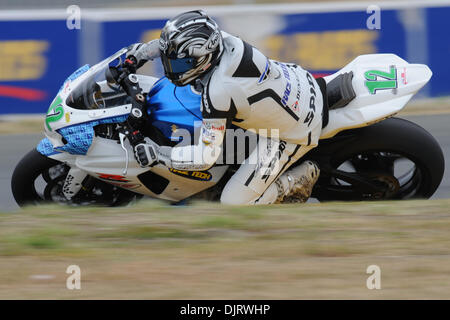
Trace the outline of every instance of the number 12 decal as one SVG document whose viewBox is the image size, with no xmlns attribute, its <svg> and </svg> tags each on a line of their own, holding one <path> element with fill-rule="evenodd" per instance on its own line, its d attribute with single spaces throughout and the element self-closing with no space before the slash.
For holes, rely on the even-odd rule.
<svg viewBox="0 0 450 320">
<path fill-rule="evenodd" d="M 376 94 L 376 90 L 397 89 L 397 70 L 394 66 L 390 66 L 390 72 L 385 72 L 378 70 L 370 70 L 365 72 L 364 75 L 366 79 L 365 84 L 371 94 Z"/>
</svg>

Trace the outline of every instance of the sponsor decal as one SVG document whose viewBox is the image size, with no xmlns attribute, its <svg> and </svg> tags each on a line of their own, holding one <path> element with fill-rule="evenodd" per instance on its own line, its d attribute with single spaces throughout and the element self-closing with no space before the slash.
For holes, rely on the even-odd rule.
<svg viewBox="0 0 450 320">
<path fill-rule="evenodd" d="M 365 80 L 365 85 L 371 94 L 376 94 L 378 90 L 385 90 L 392 89 L 394 94 L 397 87 L 398 87 L 397 78 L 397 70 L 395 66 L 390 66 L 388 72 L 383 71 L 379 70 L 369 70 L 364 73 Z"/>
<path fill-rule="evenodd" d="M 294 72 L 297 84 L 297 88 L 296 99 L 299 100 L 300 100 L 301 90 L 301 88 L 299 76 L 297 72 Z"/>
<path fill-rule="evenodd" d="M 283 63 L 279 63 L 280 67 L 281 66 L 283 73 L 284 77 L 288 80 L 290 80 L 290 77 L 289 72 L 286 65 Z"/>
<path fill-rule="evenodd" d="M 407 84 L 406 73 L 406 68 L 403 68 L 403 72 L 401 74 L 402 82 L 405 86 Z"/>
<path fill-rule="evenodd" d="M 207 129 L 208 128 L 202 128 L 202 142 L 208 145 L 212 143 L 216 140 L 216 137 L 212 131 Z"/>
<path fill-rule="evenodd" d="M 301 88 L 300 81 L 298 73 L 294 70 L 293 71 L 295 76 L 297 87 L 296 97 L 296 101 L 295 103 L 291 105 L 291 109 L 295 111 L 298 111 L 298 102 L 300 99 L 301 92 L 300 90 Z"/>
<path fill-rule="evenodd" d="M 282 154 L 286 147 L 286 142 L 281 140 L 278 145 L 278 149 L 275 154 L 275 155 L 271 160 L 264 173 L 262 174 L 261 179 L 267 182 L 267 181 L 271 175 L 276 165 L 280 159 Z M 271 146 L 269 147 L 268 145 L 268 152 L 271 153 Z"/>
<path fill-rule="evenodd" d="M 307 77 L 308 83 L 310 86 L 310 95 L 311 93 L 309 107 L 310 110 L 307 115 L 304 121 L 304 123 L 308 123 L 308 127 L 310 126 L 312 121 L 313 121 L 315 113 L 315 102 L 316 94 L 313 77 L 312 76 L 309 72 L 306 73 Z"/>
<path fill-rule="evenodd" d="M 291 91 L 291 83 L 289 82 L 287 82 L 284 93 L 283 92 L 283 97 L 281 101 L 283 105 L 287 106 L 287 104 Z"/>
<path fill-rule="evenodd" d="M 285 107 L 288 107 L 287 103 L 291 92 L 291 85 L 289 72 L 285 64 L 281 63 L 279 63 L 283 72 L 283 74 L 286 80 L 287 80 L 285 88 L 281 102 Z"/>
<path fill-rule="evenodd" d="M 211 127 L 212 130 L 216 130 L 221 131 L 225 130 L 225 126 L 223 125 L 218 126 L 214 126 L 214 124 L 212 124 Z"/>
<path fill-rule="evenodd" d="M 63 117 L 64 113 L 64 109 L 62 105 L 62 100 L 60 96 L 58 95 L 53 101 L 48 110 L 45 121 L 46 126 L 49 131 L 53 131 L 50 125 L 50 123 L 58 121 Z"/>
<path fill-rule="evenodd" d="M 202 125 L 202 140 L 205 144 L 209 144 L 214 143 L 217 139 L 223 135 L 223 131 L 225 130 L 225 125 L 221 122 L 223 121 L 218 122 L 215 124 L 211 121 L 207 121 L 203 120 Z"/>
<path fill-rule="evenodd" d="M 284 106 L 296 112 L 298 111 L 298 102 L 300 99 L 300 80 L 298 74 L 293 69 L 293 74 L 295 75 L 296 91 L 296 101 L 293 103 L 289 105 L 288 102 L 292 89 L 291 79 L 289 74 L 288 67 L 292 69 L 294 68 L 290 65 L 286 66 L 285 64 L 281 63 L 279 63 L 282 69 L 284 77 L 285 77 L 287 81 L 286 85 L 281 102 Z"/>
<path fill-rule="evenodd" d="M 190 179 L 202 181 L 209 181 L 213 178 L 212 177 L 211 173 L 207 171 L 191 171 L 179 170 L 171 168 L 168 170 L 174 174 Z"/>
<path fill-rule="evenodd" d="M 178 164 L 176 165 L 179 171 L 180 170 L 200 170 L 198 171 L 204 170 L 204 164 L 201 164 L 190 163 L 186 164 Z"/>
</svg>

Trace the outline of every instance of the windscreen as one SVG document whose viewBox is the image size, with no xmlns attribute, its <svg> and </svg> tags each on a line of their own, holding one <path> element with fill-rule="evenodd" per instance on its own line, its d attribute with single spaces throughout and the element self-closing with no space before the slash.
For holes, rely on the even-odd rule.
<svg viewBox="0 0 450 320">
<path fill-rule="evenodd" d="M 92 67 L 91 74 L 75 86 L 66 100 L 67 105 L 73 108 L 86 110 L 93 109 L 99 109 L 115 107 L 126 104 L 130 104 L 131 100 L 125 92 L 119 85 L 110 83 L 106 79 L 106 73 L 110 66 L 116 67 L 122 63 L 122 57 L 126 53 L 126 49 L 123 49 L 96 65 Z"/>
</svg>

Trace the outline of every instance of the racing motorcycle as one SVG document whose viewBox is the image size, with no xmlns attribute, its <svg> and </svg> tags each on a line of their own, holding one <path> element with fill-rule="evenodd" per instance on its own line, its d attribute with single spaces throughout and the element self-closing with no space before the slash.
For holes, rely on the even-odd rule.
<svg viewBox="0 0 450 320">
<path fill-rule="evenodd" d="M 17 164 L 11 182 L 13 196 L 19 205 L 55 202 L 73 205 L 86 205 L 91 204 L 112 206 L 125 205 L 144 196 L 166 200 L 175 203 L 194 198 L 217 200 L 225 183 L 237 169 L 238 164 L 217 164 L 206 171 L 187 171 L 170 169 L 161 164 L 143 168 L 134 159 L 133 146 L 148 137 L 159 144 L 172 145 L 180 142 L 179 129 L 195 133 L 202 118 L 200 110 L 201 95 L 189 86 L 176 87 L 167 79 L 137 74 L 123 67 L 128 49 L 122 49 L 94 66 L 86 65 L 77 70 L 65 81 L 48 110 L 44 124 L 46 137 Z M 441 182 L 444 171 L 444 158 L 441 148 L 431 134 L 416 124 L 406 120 L 394 117 L 431 78 L 432 72 L 426 65 L 409 63 L 393 54 L 369 54 L 358 57 L 336 73 L 322 78 L 319 82 L 324 100 L 323 127 L 319 145 L 299 161 L 309 159 L 317 162 L 322 172 L 311 196 L 319 201 L 405 199 L 431 197 Z M 141 131 L 134 130 L 135 123 L 140 123 Z M 228 150 L 226 154 L 242 151 Z"/>
</svg>

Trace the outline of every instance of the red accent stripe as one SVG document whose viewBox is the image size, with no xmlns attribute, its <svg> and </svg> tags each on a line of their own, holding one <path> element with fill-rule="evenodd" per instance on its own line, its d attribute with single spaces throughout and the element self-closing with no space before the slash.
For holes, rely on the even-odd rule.
<svg viewBox="0 0 450 320">
<path fill-rule="evenodd" d="M 31 101 L 35 101 L 44 100 L 47 95 L 45 91 L 34 89 L 18 87 L 14 86 L 0 85 L 0 96 L 2 96 L 20 99 Z"/>
<path fill-rule="evenodd" d="M 333 74 L 331 73 L 312 73 L 313 77 L 316 78 L 324 77 Z"/>
</svg>

